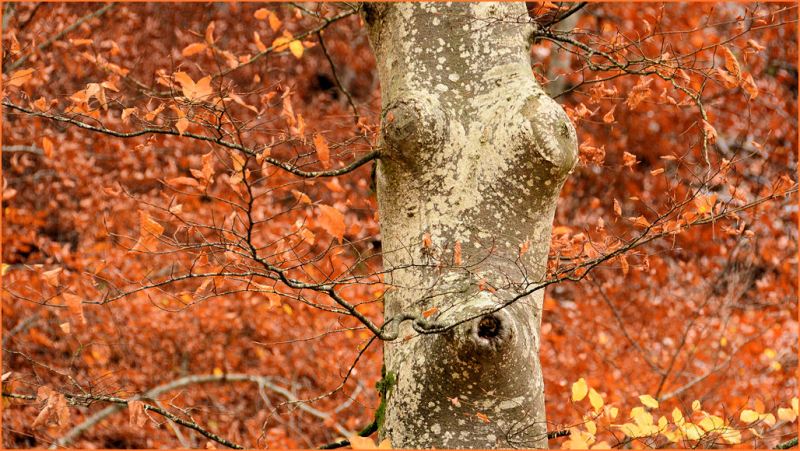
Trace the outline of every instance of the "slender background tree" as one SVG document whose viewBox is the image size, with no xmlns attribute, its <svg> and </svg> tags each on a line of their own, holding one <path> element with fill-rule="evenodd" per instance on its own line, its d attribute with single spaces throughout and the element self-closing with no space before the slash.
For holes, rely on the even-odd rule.
<svg viewBox="0 0 800 451">
<path fill-rule="evenodd" d="M 4 3 L 3 20 L 3 444 L 7 447 L 256 447 L 375 446 L 485 447 L 770 446 L 791 444 L 796 422 L 797 312 L 797 9 L 795 4 L 604 4 L 532 2 L 468 4 L 66 4 Z"/>
</svg>

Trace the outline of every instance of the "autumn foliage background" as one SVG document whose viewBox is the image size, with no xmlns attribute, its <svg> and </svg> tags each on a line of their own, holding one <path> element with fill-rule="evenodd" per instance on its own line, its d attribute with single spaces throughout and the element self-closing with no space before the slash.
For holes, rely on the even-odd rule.
<svg viewBox="0 0 800 451">
<path fill-rule="evenodd" d="M 275 281 L 241 277 L 189 279 L 107 300 L 190 267 L 209 272 L 248 268 L 235 253 L 205 251 L 184 244 L 232 241 L 246 232 L 238 203 L 248 198 L 243 177 L 261 194 L 249 210 L 258 222 L 251 239 L 298 276 L 315 282 L 352 274 L 340 293 L 360 303 L 359 310 L 379 324 L 382 311 L 379 225 L 369 163 L 341 176 L 305 179 L 265 162 L 183 134 L 219 137 L 268 151 L 268 156 L 304 171 L 339 169 L 376 147 L 380 120 L 380 91 L 366 32 L 356 13 L 324 27 L 324 50 L 314 32 L 323 23 L 315 14 L 330 18 L 349 10 L 346 4 L 304 4 L 119 4 L 51 41 L 47 41 L 103 4 L 5 4 L 3 100 L 36 113 L 78 115 L 83 121 L 126 133 L 148 127 L 173 131 L 120 139 L 4 106 L 2 135 L 3 193 L 3 392 L 35 395 L 40 388 L 127 398 L 183 376 L 235 374 L 265 375 L 281 391 L 247 381 L 186 385 L 152 401 L 246 447 L 315 447 L 369 424 L 379 401 L 374 386 L 381 373 L 380 342 L 371 342 L 340 389 L 336 390 L 371 336 L 354 318 L 322 311 L 309 304 L 326 304 L 323 294 L 291 290 Z M 797 394 L 797 6 L 777 3 L 591 4 L 578 13 L 572 38 L 598 48 L 630 41 L 627 56 L 666 60 L 681 54 L 679 84 L 701 91 L 706 123 L 687 94 L 660 77 L 591 70 L 577 48 L 542 39 L 532 48 L 532 69 L 574 120 L 581 145 L 581 161 L 565 185 L 556 214 L 552 255 L 570 257 L 616 237 L 632 237 L 671 203 L 702 189 L 688 205 L 695 217 L 772 196 L 770 200 L 710 224 L 681 230 L 604 263 L 579 283 L 562 282 L 546 289 L 542 352 L 550 430 L 581 424 L 591 406 L 570 400 L 570 386 L 581 377 L 622 413 L 640 404 L 639 395 L 653 395 L 665 416 L 676 407 L 690 416 L 693 400 L 743 431 L 745 446 L 770 447 L 792 435 L 797 424 L 783 419 L 742 423 L 741 411 L 775 412 Z M 70 446 L 109 448 L 204 447 L 208 439 L 190 430 L 173 428 L 155 413 L 140 427 L 122 410 L 84 432 Z M 43 402 L 4 398 L 3 447 L 45 447 L 108 404 L 69 405 L 68 416 L 37 421 Z M 214 111 L 185 100 L 210 94 L 225 98 Z M 710 146 L 711 177 L 704 180 L 703 131 L 717 141 Z M 623 435 L 608 425 L 603 439 L 612 444 Z M 311 410 L 285 401 L 314 399 Z M 203 85 L 203 77 L 228 72 Z M 248 60 L 274 46 L 254 63 Z"/>
</svg>

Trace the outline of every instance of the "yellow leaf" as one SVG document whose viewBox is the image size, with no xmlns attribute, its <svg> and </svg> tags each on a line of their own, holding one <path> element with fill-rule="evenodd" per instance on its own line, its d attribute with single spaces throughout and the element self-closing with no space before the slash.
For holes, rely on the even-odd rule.
<svg viewBox="0 0 800 451">
<path fill-rule="evenodd" d="M 301 41 L 295 40 L 296 41 L 292 41 L 289 45 L 290 52 L 299 60 L 302 56 L 304 51 L 304 47 Z"/>
<path fill-rule="evenodd" d="M 746 409 L 741 412 L 740 416 L 740 420 L 745 423 L 750 423 L 754 422 L 758 420 L 760 416 L 759 413 L 753 410 Z"/>
<path fill-rule="evenodd" d="M 696 425 L 688 422 L 682 426 L 682 430 L 687 439 L 692 440 L 699 440 L 704 434 L 703 430 Z"/>
<path fill-rule="evenodd" d="M 20 87 L 31 79 L 35 69 L 24 69 L 13 72 L 6 83 L 6 85 Z"/>
<path fill-rule="evenodd" d="M 776 424 L 776 420 L 775 416 L 771 413 L 765 413 L 767 414 L 762 414 L 758 417 L 763 423 L 770 427 L 772 427 Z"/>
<path fill-rule="evenodd" d="M 392 446 L 389 438 L 385 438 L 387 439 L 382 440 L 378 446 L 377 449 L 392 449 Z"/>
<path fill-rule="evenodd" d="M 213 375 L 217 376 L 221 376 L 225 373 L 224 372 L 221 368 L 217 367 L 216 366 L 213 370 Z"/>
<path fill-rule="evenodd" d="M 656 399 L 649 395 L 642 395 L 638 397 L 640 401 L 644 406 L 654 409 L 655 409 L 659 407 L 659 403 Z"/>
<path fill-rule="evenodd" d="M 584 378 L 580 378 L 578 381 L 572 384 L 572 401 L 576 402 L 580 401 L 584 399 L 588 393 L 588 385 Z"/>
<path fill-rule="evenodd" d="M 718 416 L 710 415 L 701 420 L 698 424 L 702 428 L 707 432 L 716 431 L 724 427 L 724 420 Z"/>
<path fill-rule="evenodd" d="M 694 400 L 691 406 L 693 411 L 699 411 L 701 408 L 701 404 L 699 400 Z"/>
<path fill-rule="evenodd" d="M 182 50 L 182 56 L 187 57 L 203 52 L 207 47 L 207 43 L 194 43 L 189 45 Z"/>
<path fill-rule="evenodd" d="M 632 438 L 638 437 L 642 435 L 640 429 L 636 424 L 630 423 L 626 423 L 620 426 L 621 431 L 626 435 Z"/>
<path fill-rule="evenodd" d="M 588 392 L 589 398 L 590 403 L 596 412 L 601 409 L 604 404 L 602 397 L 592 388 Z"/>
<path fill-rule="evenodd" d="M 591 449 L 611 449 L 611 447 L 609 443 L 605 441 L 601 441 L 592 446 Z"/>
<path fill-rule="evenodd" d="M 0 265 L 0 276 L 4 276 L 7 273 L 10 266 L 9 264 L 3 263 L 4 264 Z"/>
<path fill-rule="evenodd" d="M 46 157 L 50 158 L 52 157 L 53 149 L 53 144 L 51 140 L 47 137 L 42 138 L 42 146 L 44 153 Z"/>
<path fill-rule="evenodd" d="M 794 397 L 791 399 L 791 403 L 792 409 L 793 410 L 795 414 L 800 414 L 800 412 L 798 412 L 798 397 Z"/>
<path fill-rule="evenodd" d="M 597 429 L 596 423 L 595 422 L 590 420 L 585 423 L 585 426 L 588 432 L 593 435 L 596 435 Z"/>
<path fill-rule="evenodd" d="M 789 422 L 793 422 L 797 419 L 797 414 L 793 410 L 789 408 L 779 408 L 777 414 L 778 412 L 778 418 L 782 421 Z"/>
<path fill-rule="evenodd" d="M 631 411 L 630 416 L 636 423 L 638 426 L 643 427 L 653 425 L 653 416 L 642 407 L 634 407 Z"/>
<path fill-rule="evenodd" d="M 683 415 L 681 411 L 677 407 L 673 409 L 672 414 L 673 421 L 676 425 L 680 426 L 684 421 Z"/>
<path fill-rule="evenodd" d="M 60 329 L 66 334 L 69 335 L 71 332 L 71 324 L 68 322 L 64 322 L 59 325 Z"/>
<path fill-rule="evenodd" d="M 722 439 L 729 444 L 740 444 L 742 439 L 740 431 L 731 428 L 725 427 L 718 431 L 717 431 Z"/>
</svg>

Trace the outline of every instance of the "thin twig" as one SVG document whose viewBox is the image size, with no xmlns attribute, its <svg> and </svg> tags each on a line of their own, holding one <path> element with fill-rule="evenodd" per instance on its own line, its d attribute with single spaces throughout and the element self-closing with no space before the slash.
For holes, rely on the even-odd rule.
<svg viewBox="0 0 800 451">
<path fill-rule="evenodd" d="M 115 6 L 115 3 L 110 3 L 91 13 L 86 15 L 79 19 L 74 23 L 36 47 L 35 50 L 24 55 L 14 62 L 7 66 L 2 72 L 7 73 L 17 68 L 26 62 L 36 51 L 40 51 L 48 47 L 54 42 L 80 26 L 87 21 L 100 16 L 104 14 Z"/>
</svg>

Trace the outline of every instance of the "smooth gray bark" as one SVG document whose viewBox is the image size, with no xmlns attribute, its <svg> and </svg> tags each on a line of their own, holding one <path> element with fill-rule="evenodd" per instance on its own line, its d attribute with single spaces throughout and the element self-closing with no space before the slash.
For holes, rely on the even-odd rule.
<svg viewBox="0 0 800 451">
<path fill-rule="evenodd" d="M 546 94 L 532 76 L 529 39 L 532 30 L 524 3 L 385 3 L 365 5 L 365 16 L 378 65 L 382 97 L 382 140 L 384 148 L 378 165 L 377 182 L 385 269 L 391 270 L 385 302 L 385 318 L 428 311 L 430 322 L 452 324 L 473 318 L 443 333 L 419 334 L 408 320 L 401 325 L 398 339 L 384 343 L 385 371 L 397 380 L 389 390 L 382 433 L 397 448 L 498 448 L 547 446 L 543 378 L 538 356 L 543 291 L 538 291 L 495 313 L 486 313 L 540 282 L 545 273 L 552 221 L 559 192 L 577 157 L 576 132 L 561 107 Z M 456 254 L 459 245 L 463 256 L 459 264 Z M 530 250 L 519 255 L 527 241 Z"/>
</svg>

